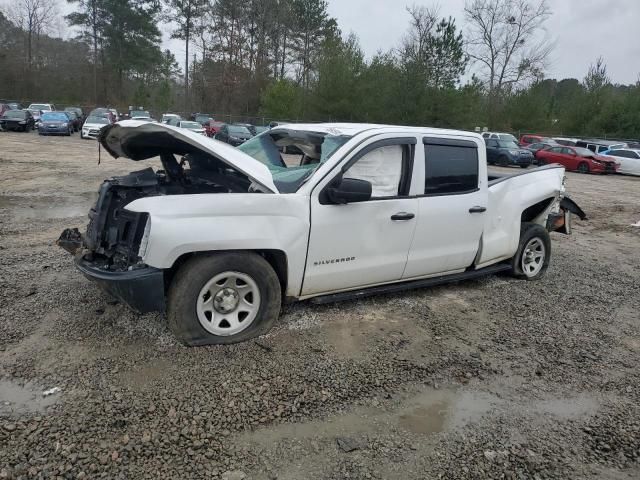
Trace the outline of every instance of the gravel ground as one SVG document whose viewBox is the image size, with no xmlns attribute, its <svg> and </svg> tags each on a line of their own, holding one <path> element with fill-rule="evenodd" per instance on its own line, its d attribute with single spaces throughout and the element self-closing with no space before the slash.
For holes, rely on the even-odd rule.
<svg viewBox="0 0 640 480">
<path fill-rule="evenodd" d="M 109 298 L 75 271 L 70 257 L 53 244 L 63 227 L 85 227 L 86 215 L 101 179 L 144 167 L 104 155 L 99 166 L 96 142 L 0 132 L 0 401 L 0 478 L 298 479 L 551 478 L 631 479 L 640 477 L 640 227 L 630 226 L 640 220 L 640 178 L 567 174 L 569 194 L 590 214 L 589 222 L 576 223 L 573 237 L 553 234 L 553 262 L 544 280 L 530 284 L 500 275 L 453 285 L 324 306 L 303 303 L 287 307 L 273 332 L 257 341 L 231 346 L 187 348 L 174 342 L 161 315 L 137 315 Z"/>
</svg>

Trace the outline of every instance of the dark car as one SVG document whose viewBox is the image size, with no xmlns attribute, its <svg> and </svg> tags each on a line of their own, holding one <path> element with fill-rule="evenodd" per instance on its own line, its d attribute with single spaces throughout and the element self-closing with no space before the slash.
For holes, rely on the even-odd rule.
<svg viewBox="0 0 640 480">
<path fill-rule="evenodd" d="M 63 135 L 70 136 L 73 132 L 73 125 L 70 120 L 69 115 L 65 112 L 54 111 L 50 112 L 44 112 L 40 118 L 38 129 L 40 135 Z"/>
<path fill-rule="evenodd" d="M 82 123 L 80 119 L 75 111 L 68 111 L 66 110 L 62 113 L 65 113 L 69 118 L 69 120 L 73 127 L 73 131 L 76 132 L 80 131 L 82 124 Z"/>
<path fill-rule="evenodd" d="M 0 118 L 0 126 L 5 130 L 23 131 L 27 132 L 35 128 L 35 121 L 33 115 L 27 110 L 7 110 Z"/>
<path fill-rule="evenodd" d="M 547 142 L 539 142 L 531 144 L 526 145 L 526 146 L 522 148 L 531 151 L 534 156 L 534 162 L 532 163 L 537 163 L 537 152 L 553 147 L 560 145 L 554 141 L 549 141 Z"/>
<path fill-rule="evenodd" d="M 79 120 L 81 125 L 83 124 L 86 118 L 82 109 L 83 108 L 77 107 L 67 107 L 63 110 L 66 111 L 70 111 L 75 112 Z"/>
<path fill-rule="evenodd" d="M 518 144 L 512 141 L 495 139 L 485 139 L 487 155 L 487 161 L 490 165 L 497 164 L 503 166 L 515 165 L 525 169 L 532 164 L 534 157 L 532 152 L 518 146 Z"/>
<path fill-rule="evenodd" d="M 7 102 L 6 102 L 12 110 L 22 110 L 25 108 L 19 102 L 15 101 L 9 101 Z"/>
<path fill-rule="evenodd" d="M 225 142 L 234 146 L 240 145 L 246 141 L 253 137 L 253 135 L 246 127 L 237 125 L 228 125 L 226 124 L 221 127 L 220 131 L 216 134 L 214 138 L 221 141 Z"/>
</svg>

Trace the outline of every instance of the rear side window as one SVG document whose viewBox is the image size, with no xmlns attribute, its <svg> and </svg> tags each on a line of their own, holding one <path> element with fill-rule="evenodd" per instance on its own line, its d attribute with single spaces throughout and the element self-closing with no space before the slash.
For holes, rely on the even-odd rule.
<svg viewBox="0 0 640 480">
<path fill-rule="evenodd" d="M 425 194 L 433 196 L 465 193 L 477 190 L 478 186 L 478 160 L 477 147 L 474 142 L 451 140 L 430 139 L 424 138 L 425 158 Z"/>
</svg>

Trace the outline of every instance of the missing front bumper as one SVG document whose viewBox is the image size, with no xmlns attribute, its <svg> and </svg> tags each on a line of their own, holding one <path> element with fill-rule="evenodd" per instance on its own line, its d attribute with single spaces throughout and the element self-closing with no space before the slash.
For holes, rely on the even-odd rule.
<svg viewBox="0 0 640 480">
<path fill-rule="evenodd" d="M 138 312 L 143 313 L 155 311 L 163 312 L 165 308 L 164 281 L 164 274 L 163 270 L 147 267 L 124 271 L 108 271 L 98 268 L 89 261 L 80 256 L 75 259 L 76 266 L 84 276 L 96 283 L 109 294 Z"/>
</svg>

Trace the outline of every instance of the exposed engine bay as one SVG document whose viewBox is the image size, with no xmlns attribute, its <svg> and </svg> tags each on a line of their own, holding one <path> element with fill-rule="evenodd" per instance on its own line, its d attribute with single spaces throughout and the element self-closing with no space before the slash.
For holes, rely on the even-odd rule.
<svg viewBox="0 0 640 480">
<path fill-rule="evenodd" d="M 147 214 L 125 210 L 126 206 L 136 199 L 152 196 L 215 193 L 244 193 L 256 191 L 248 178 L 211 155 L 199 152 L 186 154 L 179 163 L 173 154 L 165 153 L 159 155 L 164 169 L 155 171 L 151 168 L 136 171 L 124 176 L 114 177 L 104 181 L 100 187 L 97 202 L 89 213 L 89 222 L 85 235 L 81 235 L 77 229 L 65 229 L 58 241 L 58 245 L 73 254 L 82 252 L 85 258 L 101 268 L 110 271 L 121 271 L 133 269 L 141 261 L 138 254 L 147 226 Z"/>
</svg>

